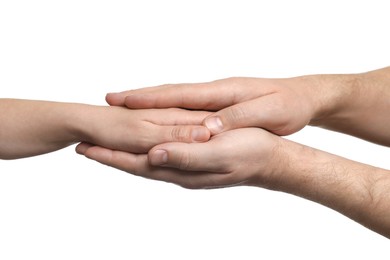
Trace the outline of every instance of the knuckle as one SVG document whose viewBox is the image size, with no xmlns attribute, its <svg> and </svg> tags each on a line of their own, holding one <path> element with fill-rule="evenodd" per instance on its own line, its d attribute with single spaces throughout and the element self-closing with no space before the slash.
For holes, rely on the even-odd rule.
<svg viewBox="0 0 390 260">
<path fill-rule="evenodd" d="M 177 141 L 182 142 L 186 141 L 191 140 L 191 135 L 189 130 L 188 129 L 188 128 L 181 126 L 176 126 L 172 128 L 170 133 L 171 137 L 170 135 L 172 141 Z"/>
<path fill-rule="evenodd" d="M 244 119 L 246 116 L 246 111 L 240 106 L 235 106 L 230 109 L 229 109 L 227 114 L 227 118 L 232 122 L 238 121 Z"/>
<path fill-rule="evenodd" d="M 191 157 L 190 157 L 188 152 L 182 152 L 180 155 L 179 161 L 179 165 L 178 166 L 180 170 L 186 170 L 191 168 L 192 164 L 192 162 Z"/>
</svg>

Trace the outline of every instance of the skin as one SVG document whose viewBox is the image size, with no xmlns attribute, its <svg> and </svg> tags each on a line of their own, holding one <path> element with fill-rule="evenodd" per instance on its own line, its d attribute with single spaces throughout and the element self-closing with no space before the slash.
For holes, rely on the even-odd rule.
<svg viewBox="0 0 390 260">
<path fill-rule="evenodd" d="M 177 107 L 217 111 L 204 120 L 203 124 L 210 129 L 213 136 L 208 142 L 195 144 L 186 144 L 174 142 L 156 145 L 146 154 L 136 154 L 113 150 L 94 145 L 82 143 L 76 148 L 77 152 L 104 164 L 148 178 L 175 183 L 187 188 L 212 188 L 242 185 L 249 185 L 287 192 L 322 204 L 336 210 L 367 227 L 385 236 L 390 238 L 390 190 L 390 174 L 388 170 L 372 167 L 289 141 L 277 136 L 294 133 L 308 124 L 314 125 L 356 136 L 386 146 L 390 145 L 390 67 L 379 70 L 355 75 L 314 75 L 285 79 L 230 78 L 207 83 L 193 84 L 167 85 L 107 95 L 108 104 L 140 109 L 151 108 Z"/>
<path fill-rule="evenodd" d="M 189 189 L 205 189 L 247 185 L 287 192 L 317 202 L 334 209 L 367 227 L 381 234 L 390 238 L 390 192 L 388 188 L 390 184 L 390 171 L 355 162 L 286 140 L 259 128 L 243 128 L 229 131 L 213 136 L 209 142 L 188 144 L 182 143 L 169 143 L 156 146 L 147 154 L 134 154 L 81 143 L 77 148 L 77 152 L 99 162 L 142 177 L 173 183 Z"/>
<path fill-rule="evenodd" d="M 0 120 L 1 124 L 0 131 L 0 159 L 14 159 L 42 154 L 57 150 L 78 142 L 85 142 L 97 144 L 112 149 L 123 150 L 134 153 L 146 153 L 154 146 L 161 143 L 174 141 L 187 142 L 198 142 L 207 141 L 210 136 L 208 129 L 200 125 L 202 121 L 209 113 L 205 112 L 189 111 L 178 109 L 131 110 L 119 107 L 97 106 L 78 104 L 40 101 L 5 99 L 0 99 Z"/>
<path fill-rule="evenodd" d="M 106 100 L 110 105 L 123 106 L 134 109 L 178 107 L 201 110 L 218 111 L 204 120 L 203 124 L 209 128 L 213 135 L 233 129 L 248 127 L 260 127 L 279 135 L 288 135 L 296 132 L 309 124 L 353 135 L 383 145 L 390 146 L 390 116 L 385 116 L 390 109 L 390 67 L 378 70 L 359 74 L 337 75 L 313 75 L 284 79 L 242 78 L 229 78 L 206 83 L 166 85 L 108 94 Z"/>
</svg>

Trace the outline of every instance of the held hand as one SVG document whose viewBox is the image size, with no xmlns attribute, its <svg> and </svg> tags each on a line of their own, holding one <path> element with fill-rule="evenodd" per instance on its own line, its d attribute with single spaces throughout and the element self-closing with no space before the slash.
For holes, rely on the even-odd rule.
<svg viewBox="0 0 390 260">
<path fill-rule="evenodd" d="M 213 135 L 229 130 L 246 127 L 260 127 L 279 135 L 286 135 L 291 134 L 301 129 L 310 122 L 315 113 L 317 101 L 312 99 L 321 93 L 311 93 L 313 81 L 306 78 L 279 79 L 241 78 L 229 78 L 206 83 L 167 85 L 161 86 L 108 94 L 106 100 L 110 105 L 119 106 L 126 106 L 133 109 L 178 107 L 201 110 L 218 111 L 207 118 L 203 123 L 210 130 Z"/>
<path fill-rule="evenodd" d="M 157 145 L 146 154 L 138 155 L 120 151 L 115 151 L 98 146 L 93 146 L 85 143 L 77 146 L 76 151 L 80 154 L 104 164 L 137 175 L 152 179 L 174 183 L 184 187 L 193 189 L 206 188 L 212 188 L 241 185 L 251 185 L 269 187 L 277 180 L 276 176 L 280 166 L 282 158 L 278 156 L 279 143 L 282 139 L 262 129 L 250 128 L 244 128 L 230 131 L 212 137 L 210 141 L 203 143 L 184 143 L 174 142 Z"/>
<path fill-rule="evenodd" d="M 202 120 L 210 114 L 209 112 L 195 111 L 189 111 L 181 109 L 165 109 L 131 110 L 120 107 L 93 107 L 88 111 L 83 111 L 84 115 L 79 118 L 80 123 L 75 124 L 83 126 L 75 131 L 77 135 L 82 137 L 77 138 L 82 141 L 99 145 L 112 149 L 126 151 L 134 153 L 146 153 L 155 145 L 168 142 L 203 142 L 209 140 L 210 136 L 209 130 L 205 127 L 201 125 Z"/>
</svg>

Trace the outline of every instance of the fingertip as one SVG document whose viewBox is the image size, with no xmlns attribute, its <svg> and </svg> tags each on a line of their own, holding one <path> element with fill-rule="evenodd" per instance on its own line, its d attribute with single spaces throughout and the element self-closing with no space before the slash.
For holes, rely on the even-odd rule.
<svg viewBox="0 0 390 260">
<path fill-rule="evenodd" d="M 210 131 L 207 127 L 201 126 L 199 127 L 195 127 L 191 132 L 191 137 L 193 142 L 205 142 L 209 140 L 211 135 Z"/>
<path fill-rule="evenodd" d="M 214 135 L 218 134 L 222 132 L 224 128 L 224 126 L 220 117 L 218 116 L 210 116 L 204 120 L 204 126 L 209 130 L 212 135 Z"/>
<path fill-rule="evenodd" d="M 166 150 L 160 149 L 156 149 L 158 150 L 152 150 L 149 152 L 148 159 L 150 165 L 155 166 L 160 166 L 166 164 L 168 161 L 168 153 Z"/>
<path fill-rule="evenodd" d="M 112 151 L 98 146 L 95 146 L 88 148 L 84 155 L 88 158 L 105 164 L 105 163 L 109 162 L 112 154 Z"/>
<path fill-rule="evenodd" d="M 81 142 L 83 143 L 79 143 L 76 147 L 75 149 L 76 153 L 77 153 L 81 155 L 85 155 L 85 153 L 91 146 L 92 148 L 92 145 L 87 143 Z"/>
<path fill-rule="evenodd" d="M 125 97 L 123 93 L 107 93 L 105 99 L 108 104 L 112 106 L 123 106 L 125 102 Z"/>
</svg>

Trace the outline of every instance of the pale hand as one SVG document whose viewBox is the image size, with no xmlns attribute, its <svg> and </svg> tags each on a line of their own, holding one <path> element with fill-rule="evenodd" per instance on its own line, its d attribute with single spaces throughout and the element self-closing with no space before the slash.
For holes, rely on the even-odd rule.
<svg viewBox="0 0 390 260">
<path fill-rule="evenodd" d="M 202 120 L 210 113 L 199 111 L 189 111 L 181 109 L 162 109 L 132 110 L 121 107 L 101 107 L 99 112 L 96 107 L 92 109 L 87 118 L 81 118 L 84 123 L 77 124 L 81 130 L 77 130 L 80 141 L 91 143 L 112 149 L 126 151 L 134 153 L 146 153 L 155 145 L 168 142 L 203 142 L 209 140 L 210 134 L 207 128 L 201 125 Z"/>
</svg>

